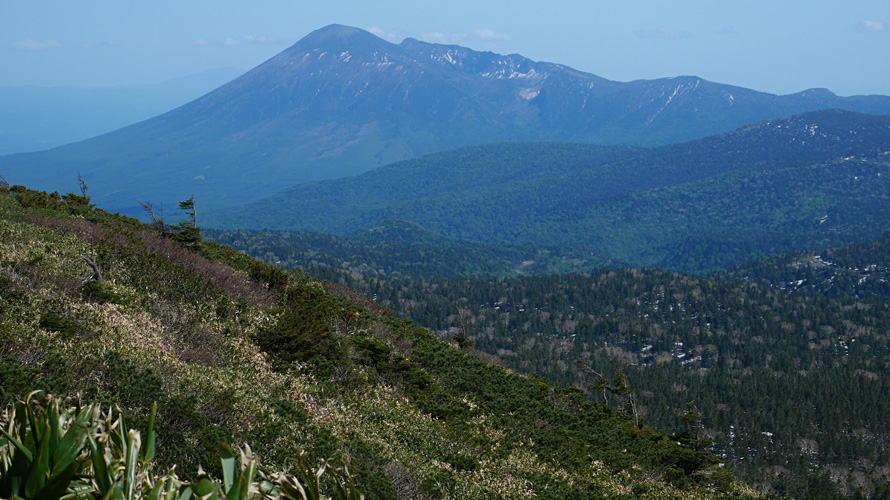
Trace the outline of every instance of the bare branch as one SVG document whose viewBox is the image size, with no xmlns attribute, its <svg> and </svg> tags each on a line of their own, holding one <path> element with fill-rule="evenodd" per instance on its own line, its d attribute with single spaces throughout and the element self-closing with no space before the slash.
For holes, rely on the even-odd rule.
<svg viewBox="0 0 890 500">
<path fill-rule="evenodd" d="M 167 232 L 169 229 L 166 224 L 163 209 L 163 204 L 161 204 L 160 209 L 160 218 L 155 214 L 153 206 L 151 202 L 147 201 L 145 202 L 141 202 L 139 203 L 143 208 L 145 212 L 149 215 L 152 221 L 152 226 L 158 229 L 162 232 Z"/>
<path fill-rule="evenodd" d="M 81 192 L 81 196 L 84 198 L 85 202 L 89 203 L 89 198 L 87 195 L 88 188 L 83 179 L 79 171 L 78 173 L 78 182 L 80 189 Z"/>
<path fill-rule="evenodd" d="M 103 285 L 103 280 L 99 266 L 91 256 L 83 256 L 74 260 L 66 266 L 66 268 L 70 267 L 76 263 L 82 261 L 91 267 L 93 271 L 93 273 L 81 278 L 81 285 L 84 285 L 94 279 L 98 284 Z"/>
<path fill-rule="evenodd" d="M 69 263 L 66 268 L 70 267 L 76 263 L 82 261 L 86 263 L 91 268 L 93 272 L 85 277 L 81 278 L 81 286 L 86 285 L 89 281 L 94 280 L 104 289 L 104 284 L 101 272 L 94 255 L 96 254 L 92 231 L 90 231 L 90 254 L 78 258 Z"/>
</svg>

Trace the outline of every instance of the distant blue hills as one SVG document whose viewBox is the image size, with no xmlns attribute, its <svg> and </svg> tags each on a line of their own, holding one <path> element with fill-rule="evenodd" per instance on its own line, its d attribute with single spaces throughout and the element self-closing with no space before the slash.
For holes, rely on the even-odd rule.
<svg viewBox="0 0 890 500">
<path fill-rule="evenodd" d="M 554 143 L 503 143 L 462 148 L 392 164 L 358 176 L 301 185 L 249 205 L 212 215 L 207 224 L 231 228 L 295 229 L 346 235 L 395 217 L 412 222 L 438 235 L 491 245 L 517 245 L 583 247 L 602 257 L 635 265 L 698 272 L 727 269 L 760 256 L 827 247 L 875 239 L 890 228 L 890 117 L 837 110 L 825 110 L 759 122 L 727 133 L 683 143 L 651 147 L 625 147 Z"/>
<path fill-rule="evenodd" d="M 88 183 L 94 201 L 107 210 L 133 210 L 141 200 L 172 204 L 193 194 L 208 209 L 257 201 L 302 183 L 355 175 L 397 161 L 466 146 L 498 142 L 548 141 L 608 145 L 647 146 L 680 142 L 726 132 L 765 119 L 830 108 L 890 115 L 890 96 L 839 97 L 824 89 L 779 96 L 688 77 L 626 82 L 612 81 L 559 64 L 533 61 L 519 55 L 504 56 L 451 45 L 431 44 L 409 39 L 395 45 L 357 28 L 335 25 L 319 29 L 256 68 L 200 98 L 164 114 L 91 139 L 41 152 L 0 156 L 0 173 L 13 183 L 60 192 L 75 190 L 78 171 Z"/>
<path fill-rule="evenodd" d="M 155 84 L 81 88 L 73 87 L 24 85 L 0 87 L 0 156 L 14 153 L 40 151 L 100 135 L 165 112 L 197 98 L 238 76 L 245 71 L 234 68 L 220 68 Z"/>
</svg>

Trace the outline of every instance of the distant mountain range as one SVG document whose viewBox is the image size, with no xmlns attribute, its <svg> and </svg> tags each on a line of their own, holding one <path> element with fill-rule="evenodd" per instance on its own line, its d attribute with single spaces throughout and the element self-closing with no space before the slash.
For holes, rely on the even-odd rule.
<svg viewBox="0 0 890 500">
<path fill-rule="evenodd" d="M 161 116 L 88 140 L 39 153 L 0 157 L 0 172 L 12 182 L 46 190 L 73 190 L 78 171 L 92 188 L 92 199 L 108 210 L 128 209 L 145 200 L 174 202 L 192 195 L 208 204 L 232 205 L 255 201 L 301 183 L 361 173 L 392 162 L 464 146 L 504 141 L 549 141 L 620 145 L 651 145 L 685 141 L 728 131 L 761 120 L 831 107 L 890 115 L 890 96 L 839 97 L 826 90 L 811 90 L 783 97 L 689 77 L 667 78 L 649 81 L 615 82 L 558 64 L 533 61 L 519 55 L 506 56 L 408 39 L 397 46 L 357 28 L 333 25 L 315 31 L 260 66 L 211 93 Z"/>
<path fill-rule="evenodd" d="M 245 71 L 234 68 L 220 68 L 155 84 L 101 88 L 88 88 L 29 86 L 0 86 L 0 155 L 45 150 L 100 135 L 165 112 L 197 98 L 238 76 Z"/>
<path fill-rule="evenodd" d="M 685 143 L 649 148 L 610 147 L 548 143 L 500 144 L 464 148 L 394 164 L 354 177 L 303 185 L 221 216 L 212 216 L 208 224 L 233 228 L 297 229 L 346 235 L 392 216 L 410 220 L 431 231 L 454 238 L 491 244 L 584 246 L 603 257 L 638 265 L 699 272 L 731 268 L 758 256 L 821 248 L 872 239 L 890 229 L 890 117 L 828 110 L 761 122 L 729 133 Z"/>
</svg>

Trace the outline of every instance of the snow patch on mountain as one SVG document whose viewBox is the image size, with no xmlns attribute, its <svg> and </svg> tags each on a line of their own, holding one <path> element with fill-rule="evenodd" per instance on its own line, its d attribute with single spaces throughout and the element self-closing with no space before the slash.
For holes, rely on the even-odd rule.
<svg viewBox="0 0 890 500">
<path fill-rule="evenodd" d="M 529 100 L 533 99 L 539 95 L 541 91 L 541 86 L 529 88 L 524 89 L 519 92 L 519 96 L 525 100 Z"/>
<path fill-rule="evenodd" d="M 695 80 L 682 83 L 676 86 L 659 109 L 652 114 L 647 121 L 647 124 L 651 124 L 674 100 L 675 98 L 695 91 L 701 83 L 701 80 L 696 78 Z M 663 97 L 667 93 L 668 89 L 662 91 L 659 97 Z"/>
</svg>

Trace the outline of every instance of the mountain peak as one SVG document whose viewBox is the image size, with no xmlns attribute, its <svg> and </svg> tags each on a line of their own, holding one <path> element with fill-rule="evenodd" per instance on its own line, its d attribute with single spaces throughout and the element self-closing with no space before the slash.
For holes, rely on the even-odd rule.
<svg viewBox="0 0 890 500">
<path fill-rule="evenodd" d="M 368 35 L 373 36 L 367 31 L 354 27 L 337 24 L 332 24 L 315 30 L 302 39 L 305 40 L 310 39 L 319 40 L 345 38 L 351 38 Z"/>
<path fill-rule="evenodd" d="M 555 63 L 537 62 L 519 55 L 504 55 L 452 45 L 433 44 L 410 39 L 395 45 L 362 29 L 336 24 L 323 27 L 236 79 L 198 99 L 148 121 L 52 151 L 0 158 L 0 172 L 17 183 L 62 191 L 64 182 L 79 170 L 94 181 L 95 200 L 110 209 L 125 210 L 140 199 L 183 199 L 191 194 L 223 199 L 232 204 L 260 200 L 287 186 L 359 173 L 385 164 L 435 152 L 487 142 L 550 141 L 634 145 L 662 144 L 726 132 L 756 120 L 831 107 L 890 114 L 890 97 L 818 98 L 807 96 L 777 96 L 709 82 L 688 76 L 673 80 L 614 82 Z M 817 131 L 844 137 L 852 128 L 834 133 L 827 124 Z M 131 182 L 122 172 L 133 172 L 146 182 Z M 812 144 L 811 128 L 797 133 Z M 171 181 L 183 191 L 171 191 Z"/>
<path fill-rule="evenodd" d="M 292 46 L 290 50 L 309 50 L 313 49 L 334 50 L 359 50 L 365 48 L 371 48 L 378 50 L 384 47 L 391 48 L 395 46 L 363 29 L 337 24 L 331 24 L 310 33 Z"/>
<path fill-rule="evenodd" d="M 837 95 L 831 91 L 827 89 L 823 88 L 812 88 L 799 92 L 793 95 L 804 97 L 815 98 L 832 99 L 837 97 Z"/>
</svg>

